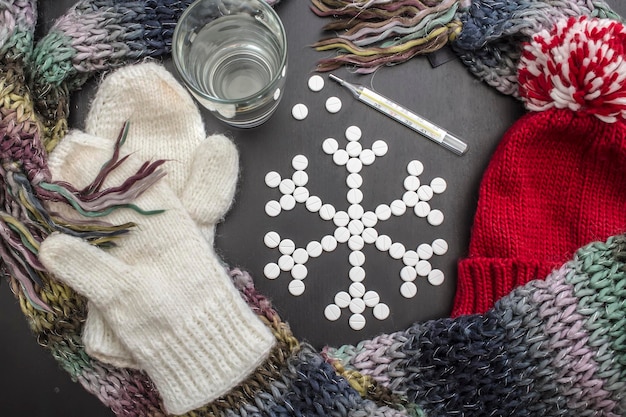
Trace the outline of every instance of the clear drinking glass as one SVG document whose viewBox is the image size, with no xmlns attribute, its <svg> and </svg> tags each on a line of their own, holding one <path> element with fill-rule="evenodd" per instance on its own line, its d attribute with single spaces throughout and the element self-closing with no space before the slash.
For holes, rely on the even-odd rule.
<svg viewBox="0 0 626 417">
<path fill-rule="evenodd" d="M 265 122 L 275 110 L 282 98 L 287 66 L 287 42 L 284 28 L 276 12 L 263 0 L 196 0 L 184 12 L 178 22 L 173 35 L 172 53 L 175 66 L 184 83 L 201 105 L 208 109 L 219 119 L 234 127 L 247 128 L 255 127 Z"/>
</svg>

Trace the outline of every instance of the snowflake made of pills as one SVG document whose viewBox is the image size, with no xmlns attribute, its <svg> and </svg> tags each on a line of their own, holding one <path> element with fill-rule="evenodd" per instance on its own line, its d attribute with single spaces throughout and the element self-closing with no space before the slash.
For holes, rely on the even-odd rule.
<svg viewBox="0 0 626 417">
<path fill-rule="evenodd" d="M 373 210 L 367 210 L 361 205 L 363 194 L 360 188 L 364 181 L 359 173 L 366 166 L 372 165 L 376 159 L 385 156 L 388 150 L 387 142 L 380 140 L 374 141 L 370 149 L 364 149 L 360 142 L 362 131 L 356 126 L 350 126 L 345 131 L 346 145 L 343 149 L 335 138 L 326 138 L 322 144 L 323 152 L 332 157 L 335 164 L 345 168 L 347 172 L 346 183 L 349 189 L 346 195 L 348 210 L 338 210 L 315 195 L 311 195 L 306 186 L 309 178 L 307 173 L 308 159 L 303 155 L 295 155 L 292 160 L 293 171 L 288 179 L 275 171 L 268 172 L 265 177 L 266 185 L 281 192 L 279 200 L 272 199 L 265 204 L 265 211 L 268 216 L 277 217 L 283 211 L 290 211 L 298 204 L 304 204 L 308 211 L 316 214 L 323 220 L 333 222 L 336 227 L 334 233 L 309 242 L 303 247 L 297 247 L 293 240 L 281 236 L 275 231 L 266 232 L 263 243 L 269 248 L 277 250 L 280 254 L 276 261 L 267 263 L 264 268 L 265 277 L 272 280 L 278 278 L 282 272 L 289 273 L 292 278 L 288 285 L 289 292 L 295 296 L 301 296 L 306 290 L 305 279 L 309 273 L 306 264 L 309 259 L 319 257 L 325 252 L 332 252 L 341 244 L 346 244 L 350 250 L 349 286 L 346 291 L 339 291 L 324 309 L 325 317 L 332 322 L 339 319 L 344 308 L 350 311 L 349 325 L 355 330 L 364 329 L 366 322 L 364 311 L 371 307 L 373 315 L 377 320 L 385 320 L 390 314 L 389 306 L 383 302 L 377 292 L 366 289 L 363 282 L 366 276 L 364 246 L 371 243 L 379 250 L 402 262 L 400 293 L 406 298 L 413 298 L 418 290 L 414 282 L 418 276 L 425 277 L 431 285 L 441 285 L 444 280 L 443 271 L 432 268 L 429 261 L 434 255 L 441 256 L 447 252 L 449 244 L 443 239 L 439 238 L 430 243 L 421 243 L 413 250 L 377 231 L 376 225 L 389 219 L 393 216 L 403 216 L 409 208 L 416 217 L 426 219 L 433 227 L 443 223 L 444 215 L 440 210 L 431 208 L 430 202 L 434 195 L 443 193 L 448 185 L 442 177 L 436 177 L 428 184 L 422 184 L 420 178 L 425 166 L 420 161 L 412 160 L 407 165 L 407 175 L 403 181 L 405 191 L 402 197 L 387 204 L 380 204 Z"/>
</svg>

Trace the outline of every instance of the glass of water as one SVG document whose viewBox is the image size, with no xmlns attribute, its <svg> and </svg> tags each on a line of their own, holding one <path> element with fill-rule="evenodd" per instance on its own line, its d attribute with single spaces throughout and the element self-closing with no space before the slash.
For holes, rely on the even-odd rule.
<svg viewBox="0 0 626 417">
<path fill-rule="evenodd" d="M 243 128 L 252 128 L 264 123 L 273 113 L 282 97 L 287 65 L 287 42 L 284 28 L 276 12 L 264 0 L 196 0 L 184 12 L 178 22 L 173 35 L 172 53 L 175 66 L 184 83 L 201 105 L 208 109 L 219 119 L 232 126 Z"/>
</svg>

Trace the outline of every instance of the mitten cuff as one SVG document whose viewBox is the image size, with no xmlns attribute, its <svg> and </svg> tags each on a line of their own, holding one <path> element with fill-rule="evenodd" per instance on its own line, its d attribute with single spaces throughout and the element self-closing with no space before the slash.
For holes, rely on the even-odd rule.
<svg viewBox="0 0 626 417">
<path fill-rule="evenodd" d="M 559 267 L 560 263 L 531 260 L 504 258 L 472 257 L 460 261 L 458 265 L 458 273 L 457 288 L 451 317 L 485 312 L 494 305 L 497 300 L 511 292 L 515 288 L 535 279 L 543 279 L 554 269 Z"/>
</svg>

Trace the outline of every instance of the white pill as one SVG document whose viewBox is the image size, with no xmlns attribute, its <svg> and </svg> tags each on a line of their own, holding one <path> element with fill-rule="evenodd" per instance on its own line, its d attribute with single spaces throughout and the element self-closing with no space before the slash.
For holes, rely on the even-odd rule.
<svg viewBox="0 0 626 417">
<path fill-rule="evenodd" d="M 365 149 L 360 153 L 359 158 L 364 166 L 368 166 L 372 164 L 375 160 L 376 156 L 374 152 L 370 149 Z"/>
<path fill-rule="evenodd" d="M 413 298 L 417 293 L 417 286 L 412 282 L 408 281 L 403 283 L 400 288 L 400 292 L 403 297 L 408 298 Z"/>
<path fill-rule="evenodd" d="M 347 226 L 349 231 L 350 231 L 351 235 L 361 235 L 364 229 L 364 227 L 363 223 L 359 220 L 351 220 Z"/>
<path fill-rule="evenodd" d="M 379 235 L 375 243 L 376 247 L 381 251 L 388 251 L 392 245 L 392 241 L 390 237 L 386 235 Z"/>
<path fill-rule="evenodd" d="M 439 194 L 443 193 L 446 189 L 447 188 L 447 184 L 445 180 L 444 179 L 440 177 L 436 177 L 431 181 L 430 186 L 433 190 L 434 193 Z"/>
<path fill-rule="evenodd" d="M 448 250 L 448 245 L 447 241 L 441 238 L 438 238 L 433 241 L 431 245 L 434 253 L 437 255 L 444 255 Z"/>
<path fill-rule="evenodd" d="M 417 252 L 412 250 L 407 250 L 402 257 L 403 263 L 408 266 L 414 266 L 419 262 L 420 258 Z"/>
<path fill-rule="evenodd" d="M 291 274 L 293 278 L 297 280 L 301 280 L 305 279 L 308 273 L 308 271 L 305 265 L 299 264 L 295 264 L 291 270 Z"/>
<path fill-rule="evenodd" d="M 404 188 L 409 191 L 416 191 L 420 186 L 420 181 L 418 177 L 416 176 L 411 176 L 411 175 L 406 177 L 403 184 L 404 184 Z"/>
<path fill-rule="evenodd" d="M 304 120 L 308 115 L 308 110 L 307 106 L 301 103 L 297 103 L 299 104 L 294 105 L 292 109 L 292 116 L 297 120 Z"/>
<path fill-rule="evenodd" d="M 275 188 L 279 186 L 281 181 L 281 176 L 278 172 L 274 171 L 269 171 L 265 176 L 265 182 L 267 186 L 271 188 Z"/>
<path fill-rule="evenodd" d="M 324 220 L 332 220 L 336 212 L 335 208 L 330 204 L 324 204 L 319 208 L 319 213 L 320 217 Z"/>
<path fill-rule="evenodd" d="M 374 154 L 374 155 L 379 157 L 383 156 L 387 153 L 388 149 L 388 146 L 386 142 L 382 140 L 376 140 L 372 145 L 372 150 Z"/>
<path fill-rule="evenodd" d="M 265 265 L 264 270 L 264 275 L 269 279 L 275 279 L 279 276 L 281 271 L 279 266 L 275 263 L 269 263 Z"/>
<path fill-rule="evenodd" d="M 296 187 L 294 190 L 293 196 L 296 202 L 301 203 L 305 203 L 309 197 L 309 192 L 307 188 L 303 187 Z"/>
<path fill-rule="evenodd" d="M 441 270 L 437 269 L 433 269 L 428 275 L 428 280 L 431 285 L 438 286 L 442 284 L 444 282 L 445 278 L 444 274 Z"/>
<path fill-rule="evenodd" d="M 332 138 L 326 138 L 322 144 L 322 148 L 325 153 L 330 155 L 335 153 L 339 148 L 339 145 L 336 139 Z"/>
<path fill-rule="evenodd" d="M 290 179 L 283 179 L 279 185 L 279 189 L 281 193 L 286 195 L 288 194 L 292 194 L 296 187 L 294 181 Z"/>
<path fill-rule="evenodd" d="M 350 317 L 349 322 L 349 324 L 352 329 L 356 331 L 362 330 L 365 326 L 366 325 L 366 321 L 365 317 L 361 314 L 354 314 Z"/>
<path fill-rule="evenodd" d="M 351 204 L 348 208 L 348 214 L 351 219 L 353 219 L 360 220 L 364 213 L 364 208 L 359 204 Z"/>
<path fill-rule="evenodd" d="M 318 92 L 322 90 L 324 86 L 324 79 L 319 75 L 314 75 L 309 78 L 308 82 L 308 86 L 311 91 Z"/>
<path fill-rule="evenodd" d="M 338 227 L 334 232 L 334 237 L 338 243 L 343 243 L 347 242 L 351 235 L 349 231 L 346 227 Z"/>
<path fill-rule="evenodd" d="M 359 173 L 362 169 L 363 165 L 360 159 L 358 158 L 351 158 L 347 161 L 346 166 L 346 168 L 348 172 L 353 173 Z"/>
<path fill-rule="evenodd" d="M 391 213 L 391 209 L 388 205 L 384 204 L 380 204 L 382 205 L 377 206 L 375 210 L 375 213 L 378 219 L 382 221 L 388 220 L 391 216 L 392 212 Z"/>
<path fill-rule="evenodd" d="M 347 201 L 351 204 L 358 204 L 362 202 L 363 198 L 363 193 L 357 188 L 353 188 L 348 191 L 347 196 Z"/>
<path fill-rule="evenodd" d="M 444 215 L 443 214 L 440 210 L 435 209 L 430 211 L 427 217 L 427 221 L 433 226 L 437 226 L 443 223 L 444 219 Z"/>
<path fill-rule="evenodd" d="M 338 97 L 332 96 L 326 100 L 325 106 L 326 108 L 329 113 L 335 113 L 339 112 L 342 106 L 342 102 L 341 101 Z"/>
<path fill-rule="evenodd" d="M 295 263 L 294 262 L 293 258 L 289 255 L 282 255 L 278 260 L 278 264 L 280 268 L 284 271 L 290 271 L 293 267 Z"/>
<path fill-rule="evenodd" d="M 316 196 L 311 196 L 306 200 L 305 204 L 306 208 L 311 212 L 318 212 L 322 205 L 322 202 L 320 198 Z"/>
<path fill-rule="evenodd" d="M 328 304 L 324 310 L 324 314 L 327 320 L 331 321 L 335 321 L 339 319 L 341 315 L 341 309 L 335 304 Z"/>
<path fill-rule="evenodd" d="M 292 180 L 295 186 L 299 187 L 300 186 L 305 186 L 308 182 L 308 174 L 304 171 L 298 170 L 297 172 L 296 170 L 292 176 Z"/>
<path fill-rule="evenodd" d="M 353 266 L 361 266 L 364 264 L 365 260 L 365 255 L 360 251 L 352 251 L 349 256 L 349 263 Z"/>
<path fill-rule="evenodd" d="M 358 188 L 363 184 L 363 180 L 360 174 L 356 173 L 351 173 L 347 176 L 346 181 L 346 183 L 349 188 Z"/>
<path fill-rule="evenodd" d="M 349 142 L 346 146 L 346 150 L 351 157 L 358 157 L 360 154 L 362 150 L 362 145 L 357 141 L 352 141 L 354 142 Z"/>
<path fill-rule="evenodd" d="M 357 235 L 352 235 L 348 240 L 348 247 L 352 250 L 359 250 L 363 249 L 364 245 L 364 241 L 362 237 Z"/>
<path fill-rule="evenodd" d="M 390 205 L 391 213 L 396 216 L 399 216 L 403 215 L 406 211 L 407 206 L 406 205 L 403 201 L 398 199 L 399 200 L 394 200 Z"/>
<path fill-rule="evenodd" d="M 375 243 L 378 237 L 378 232 L 373 228 L 365 228 L 362 233 L 361 235 L 365 243 L 370 244 Z"/>
<path fill-rule="evenodd" d="M 281 206 L 279 202 L 275 200 L 271 200 L 266 203 L 265 207 L 265 211 L 267 215 L 271 217 L 275 217 L 279 215 L 281 211 Z"/>
<path fill-rule="evenodd" d="M 279 245 L 279 250 L 282 254 L 287 255 L 291 255 L 294 251 L 296 246 L 292 239 L 282 239 Z"/>
<path fill-rule="evenodd" d="M 428 185 L 423 185 L 418 188 L 417 193 L 421 201 L 429 201 L 433 196 L 433 192 L 432 188 Z"/>
<path fill-rule="evenodd" d="M 359 282 L 363 281 L 366 275 L 364 268 L 360 266 L 354 266 L 350 269 L 349 273 L 349 277 L 352 282 Z"/>
<path fill-rule="evenodd" d="M 414 191 L 407 191 L 403 194 L 402 201 L 404 202 L 407 207 L 415 207 L 418 202 L 419 202 L 419 198 L 416 192 Z"/>
<path fill-rule="evenodd" d="M 375 213 L 371 211 L 366 211 L 368 212 L 364 212 L 361 218 L 361 222 L 362 221 L 364 226 L 367 227 L 374 227 L 377 223 L 378 222 L 378 218 Z"/>
<path fill-rule="evenodd" d="M 341 308 L 347 308 L 352 298 L 348 293 L 344 291 L 340 291 L 335 295 L 334 299 L 334 303 L 340 307 Z"/>
<path fill-rule="evenodd" d="M 416 273 L 420 276 L 426 276 L 431 272 L 432 268 L 431 264 L 427 261 L 425 260 L 420 260 L 415 267 Z"/>
<path fill-rule="evenodd" d="M 363 302 L 364 300 L 366 306 L 372 308 L 376 306 L 380 301 L 380 297 L 378 293 L 375 291 L 367 291 L 363 296 Z"/>
<path fill-rule="evenodd" d="M 414 267 L 410 266 L 406 266 L 401 269 L 400 274 L 401 279 L 406 282 L 413 281 L 417 278 L 417 273 Z"/>
<path fill-rule="evenodd" d="M 420 161 L 416 160 L 413 160 L 408 163 L 407 168 L 408 173 L 413 176 L 418 176 L 422 174 L 424 169 L 423 165 Z"/>
<path fill-rule="evenodd" d="M 334 251 L 337 247 L 337 240 L 333 237 L 335 236 L 325 235 L 321 240 L 321 245 L 324 251 L 329 252 Z"/>
<path fill-rule="evenodd" d="M 288 288 L 289 292 L 294 296 L 299 296 L 303 294 L 305 290 L 305 285 L 303 281 L 301 280 L 293 280 L 289 283 Z"/>
<path fill-rule="evenodd" d="M 414 212 L 417 216 L 422 218 L 427 217 L 431 210 L 430 207 L 429 203 L 428 203 L 424 201 L 420 201 L 415 205 L 414 210 Z"/>
<path fill-rule="evenodd" d="M 433 254 L 433 250 L 431 246 L 429 244 L 423 243 L 424 244 L 420 244 L 417 248 L 417 253 L 420 259 L 425 260 L 427 260 L 431 258 Z"/>
<path fill-rule="evenodd" d="M 366 290 L 364 285 L 360 282 L 353 282 L 349 287 L 348 291 L 351 296 L 360 298 L 364 295 Z"/>
<path fill-rule="evenodd" d="M 318 242 L 316 241 L 312 241 L 307 244 L 306 249 L 307 252 L 310 257 L 315 258 L 320 256 L 323 251 L 322 245 Z"/>
<path fill-rule="evenodd" d="M 390 312 L 389 308 L 386 304 L 382 303 L 380 303 L 373 307 L 373 314 L 376 319 L 380 320 L 384 320 L 389 317 Z"/>
<path fill-rule="evenodd" d="M 264 241 L 265 245 L 269 248 L 275 248 L 279 246 L 281 240 L 280 236 L 277 232 L 273 231 L 269 231 L 264 237 Z"/>
<path fill-rule="evenodd" d="M 282 209 L 287 211 L 291 210 L 295 207 L 296 203 L 296 202 L 295 198 L 291 195 L 287 194 L 282 196 L 279 201 L 280 205 Z"/>
<path fill-rule="evenodd" d="M 347 212 L 343 211 L 337 211 L 334 216 L 333 218 L 333 222 L 336 226 L 343 227 L 347 226 L 350 220 L 350 218 Z"/>
<path fill-rule="evenodd" d="M 296 170 L 305 170 L 308 166 L 308 160 L 306 156 L 300 154 L 295 156 L 294 156 L 292 160 L 292 167 Z"/>
<path fill-rule="evenodd" d="M 364 300 L 360 298 L 353 298 L 350 303 L 349 308 L 352 313 L 358 314 L 363 313 L 366 307 Z"/>
<path fill-rule="evenodd" d="M 296 264 L 303 264 L 307 262 L 309 258 L 309 256 L 307 250 L 303 248 L 296 248 L 292 254 L 293 259 Z"/>
<path fill-rule="evenodd" d="M 392 258 L 397 259 L 401 259 L 404 255 L 406 251 L 405 246 L 401 243 L 396 242 L 391 245 L 389 249 L 389 253 Z"/>
<path fill-rule="evenodd" d="M 341 166 L 346 165 L 346 164 L 350 158 L 347 152 L 343 149 L 338 149 L 333 155 L 333 161 L 336 165 Z"/>
<path fill-rule="evenodd" d="M 357 141 L 361 138 L 362 134 L 362 133 L 361 129 L 357 126 L 353 125 L 347 128 L 345 132 L 345 137 L 350 141 Z"/>
</svg>

